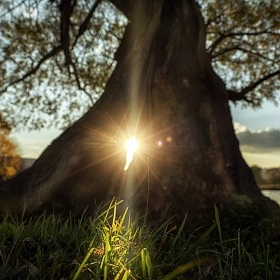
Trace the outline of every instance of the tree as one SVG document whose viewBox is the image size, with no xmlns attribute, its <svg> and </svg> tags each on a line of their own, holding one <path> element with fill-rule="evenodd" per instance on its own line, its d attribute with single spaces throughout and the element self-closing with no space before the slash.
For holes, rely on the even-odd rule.
<svg viewBox="0 0 280 280">
<path fill-rule="evenodd" d="M 266 178 L 265 182 L 268 184 L 279 184 L 280 182 L 280 168 L 271 168 L 266 171 Z"/>
<path fill-rule="evenodd" d="M 125 199 L 126 203 L 137 209 L 148 208 L 149 212 L 157 221 L 170 215 L 175 215 L 179 220 L 187 211 L 191 220 L 206 219 L 214 205 L 227 205 L 233 201 L 236 196 L 244 195 L 257 202 L 266 201 L 256 184 L 251 170 L 242 158 L 234 131 L 228 103 L 229 98 L 236 100 L 246 100 L 258 106 L 258 86 L 265 85 L 268 80 L 275 86 L 279 85 L 276 79 L 280 72 L 276 65 L 265 74 L 258 73 L 256 81 L 250 81 L 246 88 L 240 89 L 243 84 L 240 80 L 228 91 L 224 83 L 214 71 L 210 63 L 229 65 L 222 59 L 218 62 L 215 58 L 231 53 L 232 63 L 243 60 L 250 64 L 255 53 L 250 49 L 245 52 L 247 45 L 241 50 L 238 41 L 254 42 L 249 31 L 242 29 L 242 35 L 236 20 L 248 19 L 248 15 L 238 12 L 235 4 L 222 5 L 222 1 L 218 1 L 220 14 L 213 18 L 215 5 L 201 6 L 209 11 L 206 24 L 209 31 L 208 51 L 205 46 L 206 39 L 205 24 L 198 6 L 194 0 L 125 1 L 119 0 L 110 0 L 128 19 L 128 24 L 115 57 L 117 64 L 106 84 L 103 94 L 95 104 L 86 114 L 67 129 L 49 146 L 31 168 L 0 186 L 1 207 L 2 211 L 21 212 L 26 205 L 26 211 L 31 213 L 39 208 L 74 209 L 78 211 L 88 204 L 92 205 L 112 198 Z M 58 50 L 54 48 L 36 64 L 34 74 L 44 61 L 57 54 L 55 50 L 63 57 L 64 65 L 72 77 L 79 78 L 72 50 L 76 40 L 70 36 L 76 1 L 62 1 L 56 6 L 60 13 L 60 37 L 58 41 Z M 124 143 L 127 136 L 135 136 L 140 142 L 140 148 L 127 172 L 123 170 L 125 155 Z M 256 21 L 254 34 L 279 38 L 279 33 L 269 31 L 279 23 L 271 21 L 265 25 Z M 211 30 L 215 19 L 223 32 Z M 84 20 L 76 33 L 76 39 L 83 35 L 83 24 Z M 244 78 L 244 83 L 254 76 L 254 71 L 249 72 Z M 222 23 L 226 18 L 230 18 L 228 30 Z M 230 51 L 235 48 L 239 50 L 234 56 Z M 228 72 L 234 83 L 234 72 Z M 242 2 L 242 8 L 248 8 L 248 4 Z M 5 89 L 14 84 L 13 80 Z M 222 49 L 221 42 L 226 43 Z M 260 61 L 254 60 L 257 66 Z M 256 8 L 250 12 L 255 14 Z M 31 79 L 29 70 L 27 77 Z M 272 7 L 264 6 L 268 10 Z"/>
<path fill-rule="evenodd" d="M 73 64 L 69 66 L 65 62 L 63 47 L 63 40 L 67 39 L 66 35 L 62 36 L 59 31 L 66 15 L 62 12 L 58 1 L 32 1 L 5 1 L 1 2 L 1 58 L 0 108 L 6 120 L 14 126 L 22 126 L 37 129 L 55 124 L 64 128 L 71 124 L 90 108 L 101 95 L 105 84 L 116 64 L 114 54 L 121 40 L 128 19 L 109 3 L 104 1 L 89 1 L 81 0 L 73 2 L 74 7 L 70 19 L 69 38 L 71 45 L 70 51 Z M 278 4 L 274 1 L 263 1 L 257 3 L 241 0 L 232 2 L 217 0 L 215 1 L 200 1 L 206 29 L 206 48 L 211 57 L 212 66 L 226 84 L 230 101 L 241 102 L 245 106 L 259 107 L 264 99 L 275 101 L 276 94 L 279 89 L 279 58 L 278 45 L 279 35 Z M 22 106 L 23 110 L 18 111 L 18 106 Z"/>
<path fill-rule="evenodd" d="M 9 138 L 9 134 L 11 129 L 7 123 L 0 114 L 0 182 L 4 181 L 14 176 L 18 171 L 21 165 L 21 160 L 16 151 L 16 148 Z"/>
</svg>

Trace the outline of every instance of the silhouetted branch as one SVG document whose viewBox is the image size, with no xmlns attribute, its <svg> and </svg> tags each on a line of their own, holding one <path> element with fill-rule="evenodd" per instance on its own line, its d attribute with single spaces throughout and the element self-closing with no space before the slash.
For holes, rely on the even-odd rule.
<svg viewBox="0 0 280 280">
<path fill-rule="evenodd" d="M 262 83 L 275 76 L 280 75 L 280 70 L 277 70 L 277 71 L 270 73 L 266 75 L 257 81 L 246 87 L 241 91 L 240 92 L 236 92 L 231 90 L 227 90 L 228 95 L 228 99 L 234 102 L 238 101 L 239 100 L 244 100 L 248 102 L 250 102 L 246 96 L 249 92 L 253 90 Z"/>
<path fill-rule="evenodd" d="M 60 29 L 61 37 L 60 39 L 65 58 L 65 63 L 68 67 L 71 63 L 70 46 L 70 38 L 69 29 L 71 21 L 70 20 L 74 7 L 76 3 L 76 0 L 61 0 L 59 7 L 61 15 L 61 22 Z"/>
<path fill-rule="evenodd" d="M 238 36 L 256 36 L 264 34 L 267 34 L 276 36 L 280 36 L 280 33 L 273 32 L 269 31 L 269 27 L 265 30 L 254 32 L 236 32 L 225 34 L 218 34 L 220 35 L 207 49 L 208 53 L 211 54 L 212 54 L 218 45 L 222 43 L 222 41 L 223 41 L 228 38 L 232 38 Z"/>
<path fill-rule="evenodd" d="M 14 85 L 18 83 L 23 81 L 24 80 L 28 77 L 34 74 L 35 74 L 42 64 L 50 58 L 54 56 L 59 52 L 62 50 L 62 46 L 60 45 L 56 47 L 55 47 L 48 53 L 40 59 L 36 66 L 34 67 L 23 75 L 22 77 L 15 80 L 8 84 L 4 89 L 0 91 L 0 95 L 4 93 L 9 87 Z"/>
<path fill-rule="evenodd" d="M 238 46 L 234 45 L 236 46 L 229 47 L 231 48 L 226 48 L 222 50 L 214 55 L 211 56 L 212 59 L 214 59 L 229 52 L 236 51 L 238 51 L 237 50 L 242 52 L 245 53 L 255 56 L 259 57 L 268 61 L 273 61 L 273 59 L 269 59 L 269 58 L 265 56 L 260 54 L 260 53 L 252 51 L 252 50 Z"/>
<path fill-rule="evenodd" d="M 94 101 L 90 93 L 87 92 L 85 88 L 81 86 L 78 70 L 77 69 L 75 63 L 71 62 L 71 66 L 73 67 L 73 71 L 74 75 L 78 88 L 84 92 L 88 97 L 90 99 L 92 107 L 94 105 Z"/>
<path fill-rule="evenodd" d="M 228 99 L 234 102 L 241 100 L 244 100 L 248 102 L 249 104 L 250 102 L 243 93 L 241 90 L 241 92 L 237 92 L 232 90 L 227 90 Z"/>
<path fill-rule="evenodd" d="M 205 24 L 206 28 L 207 27 L 213 23 L 214 21 L 214 23 L 220 19 L 223 15 L 223 13 L 218 14 L 216 17 L 215 17 L 211 19 L 208 19 L 206 23 Z"/>
<path fill-rule="evenodd" d="M 78 40 L 83 34 L 87 29 L 88 27 L 89 22 L 93 15 L 93 14 L 98 6 L 102 1 L 103 0 L 96 0 L 96 1 L 93 5 L 91 9 L 82 23 L 79 28 L 78 34 L 77 35 L 75 39 L 75 41 L 72 47 L 73 48 L 76 44 Z"/>
</svg>

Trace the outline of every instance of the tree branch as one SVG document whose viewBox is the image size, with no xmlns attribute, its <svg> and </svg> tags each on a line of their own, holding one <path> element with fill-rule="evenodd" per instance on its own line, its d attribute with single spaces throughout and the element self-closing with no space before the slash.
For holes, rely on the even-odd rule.
<svg viewBox="0 0 280 280">
<path fill-rule="evenodd" d="M 28 77 L 34 74 L 35 74 L 42 64 L 50 58 L 54 56 L 59 52 L 62 50 L 62 46 L 60 44 L 59 46 L 55 47 L 48 53 L 40 59 L 36 66 L 34 67 L 22 76 L 22 77 L 15 80 L 8 84 L 4 89 L 0 91 L 0 95 L 2 95 L 9 87 L 14 85 L 17 83 L 21 82 Z"/>
<path fill-rule="evenodd" d="M 268 61 L 273 61 L 273 59 L 270 59 L 259 53 L 251 51 L 251 50 L 237 46 L 231 46 L 233 47 L 223 49 L 223 50 L 219 52 L 214 55 L 211 56 L 212 59 L 214 59 L 226 53 L 239 50 L 239 51 L 250 54 L 251 55 L 255 55 L 253 56 L 259 57 Z"/>
<path fill-rule="evenodd" d="M 61 15 L 61 19 L 60 32 L 61 36 L 60 41 L 61 39 L 61 45 L 64 53 L 65 59 L 65 63 L 68 67 L 71 63 L 70 46 L 70 38 L 69 29 L 71 21 L 70 20 L 74 7 L 76 3 L 76 0 L 61 0 L 59 7 Z"/>
<path fill-rule="evenodd" d="M 238 101 L 239 100 L 246 100 L 247 102 L 251 102 L 246 98 L 246 94 L 253 90 L 258 86 L 265 81 L 266 81 L 275 76 L 280 75 L 280 70 L 277 70 L 277 71 L 270 73 L 266 75 L 257 81 L 248 86 L 241 90 L 241 92 L 236 92 L 231 90 L 227 90 L 228 95 L 228 99 L 234 102 Z"/>
<path fill-rule="evenodd" d="M 205 26 L 206 28 L 212 24 L 213 21 L 214 23 L 224 15 L 221 13 L 219 14 L 215 17 L 211 19 L 208 19 L 205 24 Z"/>
<path fill-rule="evenodd" d="M 86 90 L 86 89 L 81 86 L 78 70 L 77 69 L 75 63 L 71 62 L 71 66 L 73 67 L 73 72 L 78 88 L 84 92 L 88 97 L 90 100 L 92 106 L 94 105 L 94 101 L 92 97 Z"/>
<path fill-rule="evenodd" d="M 262 31 L 252 32 L 236 32 L 225 34 L 220 34 L 220 37 L 217 38 L 207 49 L 207 50 L 209 54 L 213 53 L 215 49 L 223 40 L 227 38 L 231 38 L 237 36 L 255 36 L 265 34 L 273 35 L 278 36 L 280 36 L 280 33 L 274 32 L 269 31 L 269 27 L 268 29 Z"/>
<path fill-rule="evenodd" d="M 83 34 L 87 29 L 88 27 L 89 22 L 93 15 L 93 14 L 98 6 L 102 1 L 103 0 L 96 0 L 88 14 L 80 26 L 79 29 L 78 33 L 75 39 L 75 41 L 72 47 L 73 48 L 76 44 L 78 40 Z"/>
<path fill-rule="evenodd" d="M 241 90 L 241 92 L 237 92 L 232 90 L 227 90 L 228 100 L 233 101 L 235 103 L 237 101 L 244 100 L 248 102 L 249 104 L 250 102 L 243 93 Z"/>
<path fill-rule="evenodd" d="M 211 45 L 207 48 L 207 52 L 210 54 L 212 54 L 214 50 L 223 40 L 229 36 L 229 34 L 225 35 L 224 34 L 220 34 L 220 37 L 215 40 L 212 45 Z"/>
</svg>

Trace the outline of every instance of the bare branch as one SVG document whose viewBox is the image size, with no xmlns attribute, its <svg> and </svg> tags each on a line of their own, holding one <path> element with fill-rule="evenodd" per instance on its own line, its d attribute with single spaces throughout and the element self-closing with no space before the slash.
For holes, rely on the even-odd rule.
<svg viewBox="0 0 280 280">
<path fill-rule="evenodd" d="M 211 19 L 208 19 L 205 24 L 206 27 L 210 26 L 213 22 L 215 23 L 217 21 L 223 16 L 223 13 L 218 14 L 216 17 L 215 17 Z"/>
<path fill-rule="evenodd" d="M 219 37 L 209 46 L 207 50 L 209 54 L 213 53 L 215 49 L 220 43 L 227 38 L 232 38 L 238 36 L 255 36 L 265 34 L 273 35 L 278 36 L 280 37 L 280 33 L 268 31 L 271 29 L 269 28 L 266 29 L 266 30 L 254 32 L 236 32 L 225 34 L 220 34 L 220 37 Z"/>
<path fill-rule="evenodd" d="M 14 10 L 21 6 L 23 3 L 24 5 L 25 0 L 24 0 L 20 2 L 15 4 L 14 6 L 10 8 L 2 14 L 1 13 L 1 18 L 7 15 L 8 14 L 9 14 Z"/>
<path fill-rule="evenodd" d="M 216 47 L 226 38 L 230 36 L 229 34 L 225 35 L 224 34 L 220 34 L 220 37 L 215 40 L 211 46 L 209 46 L 207 50 L 209 54 L 212 54 Z"/>
<path fill-rule="evenodd" d="M 87 92 L 85 88 L 82 87 L 80 82 L 78 70 L 77 69 L 75 63 L 71 62 L 71 66 L 73 67 L 73 71 L 74 75 L 78 88 L 84 92 L 88 97 L 90 99 L 92 107 L 94 105 L 94 101 L 91 95 Z"/>
<path fill-rule="evenodd" d="M 80 26 L 79 29 L 78 33 L 75 39 L 75 41 L 72 47 L 73 48 L 76 44 L 78 40 L 83 34 L 87 29 L 88 27 L 89 22 L 93 15 L 93 14 L 98 6 L 102 1 L 103 0 L 97 0 L 94 4 L 86 17 Z"/>
<path fill-rule="evenodd" d="M 235 102 L 237 101 L 244 100 L 248 102 L 249 104 L 250 102 L 243 93 L 242 91 L 240 92 L 236 92 L 232 90 L 227 90 L 228 99 L 231 101 Z"/>
<path fill-rule="evenodd" d="M 65 63 L 68 67 L 71 63 L 70 46 L 70 38 L 69 31 L 70 23 L 70 18 L 72 14 L 74 7 L 76 3 L 76 0 L 62 0 L 59 6 L 60 11 L 61 15 L 61 20 L 60 31 L 61 37 L 60 39 L 65 58 Z"/>
<path fill-rule="evenodd" d="M 280 74 L 280 70 L 277 70 L 277 71 L 270 73 L 266 75 L 262 78 L 248 86 L 243 89 L 242 91 L 244 95 L 256 88 L 258 86 L 265 81 L 271 78 Z"/>
<path fill-rule="evenodd" d="M 226 53 L 239 50 L 245 53 L 259 57 L 268 61 L 274 61 L 273 59 L 269 59 L 269 58 L 265 56 L 260 54 L 261 53 L 254 52 L 251 50 L 237 46 L 233 46 L 230 48 L 226 48 L 222 50 L 210 58 L 215 59 L 220 56 Z"/>
<path fill-rule="evenodd" d="M 248 102 L 250 102 L 247 98 L 246 96 L 249 92 L 253 90 L 262 83 L 274 77 L 275 76 L 280 75 L 280 70 L 277 70 L 277 71 L 270 73 L 266 75 L 257 81 L 246 87 L 240 92 L 237 92 L 230 90 L 227 91 L 228 95 L 228 99 L 234 102 L 238 101 L 239 100 L 245 100 Z"/>
<path fill-rule="evenodd" d="M 8 84 L 5 88 L 0 91 L 0 95 L 1 95 L 5 92 L 6 92 L 8 88 L 18 83 L 23 81 L 24 80 L 28 77 L 36 73 L 37 71 L 43 63 L 49 59 L 54 56 L 59 52 L 62 50 L 62 46 L 60 45 L 56 47 L 55 47 L 48 53 L 40 59 L 36 66 L 34 67 L 23 75 L 22 77 L 15 80 Z"/>
</svg>

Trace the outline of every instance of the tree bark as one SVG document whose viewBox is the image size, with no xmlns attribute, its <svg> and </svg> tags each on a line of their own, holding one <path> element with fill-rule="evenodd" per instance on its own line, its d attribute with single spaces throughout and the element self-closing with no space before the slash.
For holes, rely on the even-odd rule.
<svg viewBox="0 0 280 280">
<path fill-rule="evenodd" d="M 243 159 L 239 149 L 239 144 L 234 132 L 225 86 L 212 69 L 210 59 L 205 49 L 205 29 L 201 14 L 195 1 L 179 0 L 135 0 L 124 6 L 125 12 L 131 19 L 116 56 L 117 66 L 106 86 L 104 93 L 98 102 L 83 117 L 70 127 L 47 148 L 31 168 L 0 186 L 1 212 L 21 213 L 24 208 L 27 214 L 41 209 L 72 210 L 79 212 L 87 205 L 92 209 L 101 202 L 106 202 L 113 198 L 124 199 L 127 205 L 138 210 L 147 209 L 151 217 L 158 221 L 174 215 L 180 220 L 186 212 L 195 219 L 205 219 L 213 205 L 227 203 L 236 195 L 246 195 L 255 201 L 264 199 L 255 182 L 252 172 Z M 125 154 L 124 145 L 126 138 L 134 135 L 140 142 L 140 146 L 129 169 L 124 172 Z M 120 10 L 122 1 L 117 0 Z"/>
</svg>

